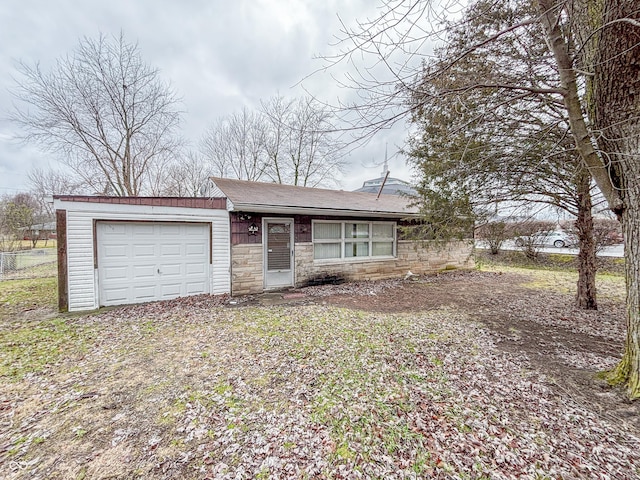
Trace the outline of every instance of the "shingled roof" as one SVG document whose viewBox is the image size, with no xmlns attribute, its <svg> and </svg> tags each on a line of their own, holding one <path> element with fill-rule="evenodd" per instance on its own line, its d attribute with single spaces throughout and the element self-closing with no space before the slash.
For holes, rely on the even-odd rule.
<svg viewBox="0 0 640 480">
<path fill-rule="evenodd" d="M 375 194 L 295 186 L 271 183 L 255 182 L 222 178 L 212 177 L 212 190 L 208 193 L 214 197 L 222 196 L 227 198 L 229 211 L 247 211 L 263 213 L 306 214 L 393 217 L 397 218 L 416 215 L 417 211 L 416 207 L 409 207 L 409 199 L 401 196 L 381 194 L 378 199 Z"/>
</svg>

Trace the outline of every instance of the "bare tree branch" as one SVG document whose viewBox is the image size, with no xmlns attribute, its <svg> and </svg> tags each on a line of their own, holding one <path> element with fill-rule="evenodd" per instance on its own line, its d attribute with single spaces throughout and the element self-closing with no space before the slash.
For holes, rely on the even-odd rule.
<svg viewBox="0 0 640 480">
<path fill-rule="evenodd" d="M 71 55 L 58 60 L 49 73 L 42 72 L 38 64 L 30 66 L 23 62 L 19 66 L 20 77 L 14 94 L 20 104 L 13 113 L 12 119 L 24 129 L 23 139 L 37 143 L 46 149 L 63 155 L 62 161 L 97 191 L 119 195 L 138 195 L 145 190 L 146 172 L 154 161 L 175 151 L 180 142 L 173 134 L 179 122 L 178 100 L 169 87 L 160 81 L 158 71 L 147 66 L 142 60 L 137 45 L 127 43 L 121 35 L 113 40 L 102 36 L 95 40 L 85 38 Z"/>
</svg>

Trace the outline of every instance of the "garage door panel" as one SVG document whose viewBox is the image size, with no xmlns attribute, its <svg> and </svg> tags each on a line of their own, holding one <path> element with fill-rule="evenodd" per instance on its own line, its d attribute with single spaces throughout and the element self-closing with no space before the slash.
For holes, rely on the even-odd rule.
<svg viewBox="0 0 640 480">
<path fill-rule="evenodd" d="M 113 305 L 175 298 L 179 296 L 209 293 L 209 271 L 210 229 L 208 224 L 112 222 L 97 222 L 98 262 L 98 274 L 101 305 Z"/>
<path fill-rule="evenodd" d="M 185 227 L 182 225 L 177 225 L 163 224 L 159 226 L 159 231 L 160 235 L 167 237 L 176 236 L 176 237 L 181 235 L 181 229 Z"/>
<path fill-rule="evenodd" d="M 132 270 L 133 278 L 141 278 L 139 279 L 148 278 L 154 278 L 156 274 L 157 269 L 155 263 L 151 264 L 143 265 L 133 265 Z"/>
<path fill-rule="evenodd" d="M 122 236 L 127 234 L 127 224 L 123 223 L 114 223 L 110 224 L 105 224 L 102 232 L 102 235 L 109 237 L 113 237 Z"/>
<path fill-rule="evenodd" d="M 163 277 L 172 276 L 181 276 L 183 272 L 183 264 L 163 264 L 160 268 L 161 274 Z"/>
<path fill-rule="evenodd" d="M 104 275 L 107 280 L 119 280 L 126 281 L 128 277 L 128 268 L 125 264 L 125 266 L 108 266 L 104 268 Z"/>
<path fill-rule="evenodd" d="M 186 287 L 186 294 L 189 295 L 193 295 L 201 293 L 205 286 L 203 282 L 187 282 Z"/>
<path fill-rule="evenodd" d="M 105 258 L 110 259 L 127 259 L 129 256 L 128 249 L 128 245 L 118 244 L 112 244 L 110 245 L 106 245 L 104 249 L 104 254 Z"/>
<path fill-rule="evenodd" d="M 194 256 L 200 257 L 206 255 L 207 251 L 206 246 L 200 243 L 199 244 L 193 243 L 187 243 L 185 246 L 185 254 L 187 257 Z"/>
<path fill-rule="evenodd" d="M 137 258 L 144 257 L 151 257 L 155 258 L 158 253 L 158 249 L 156 244 L 152 243 L 146 243 L 148 244 L 140 243 L 135 243 L 132 247 L 133 256 Z"/>
<path fill-rule="evenodd" d="M 150 283 L 144 284 L 135 285 L 131 288 L 132 294 L 133 303 L 141 301 L 150 301 L 155 299 L 156 295 L 156 287 L 155 283 Z"/>
<path fill-rule="evenodd" d="M 123 303 L 127 301 L 129 297 L 129 289 L 125 287 L 121 287 L 119 288 L 110 288 L 103 291 L 103 295 L 105 304 L 116 304 Z"/>
<path fill-rule="evenodd" d="M 171 243 L 169 244 L 162 244 L 160 247 L 160 254 L 162 258 L 171 257 L 182 257 L 183 244 L 177 243 Z"/>
<path fill-rule="evenodd" d="M 184 235 L 187 236 L 194 236 L 199 237 L 206 234 L 207 229 L 208 231 L 208 226 L 202 225 L 189 225 L 184 230 Z"/>
<path fill-rule="evenodd" d="M 155 226 L 156 225 L 152 223 L 138 224 L 129 223 L 131 234 L 142 237 L 146 236 L 149 237 L 154 237 L 156 233 Z"/>
<path fill-rule="evenodd" d="M 207 267 L 207 265 L 202 263 L 187 263 L 185 266 L 185 274 L 188 275 L 204 275 L 206 274 L 205 270 Z"/>
<path fill-rule="evenodd" d="M 180 283 L 166 284 L 161 285 L 160 290 L 160 294 L 161 298 L 166 299 L 176 298 L 182 294 L 182 289 L 183 285 L 181 281 Z"/>
</svg>

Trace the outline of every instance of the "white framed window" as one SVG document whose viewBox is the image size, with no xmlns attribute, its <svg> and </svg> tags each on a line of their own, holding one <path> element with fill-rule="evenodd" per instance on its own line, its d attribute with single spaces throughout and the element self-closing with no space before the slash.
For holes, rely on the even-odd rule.
<svg viewBox="0 0 640 480">
<path fill-rule="evenodd" d="M 313 222 L 314 259 L 322 259 L 341 258 L 342 242 L 342 224 L 338 222 L 334 223 L 324 222 Z"/>
<path fill-rule="evenodd" d="M 343 259 L 347 260 L 366 259 L 372 259 L 378 257 L 395 257 L 396 233 L 396 224 L 392 222 L 337 221 L 314 220 L 312 238 L 314 246 L 314 260 L 336 260 Z"/>
</svg>

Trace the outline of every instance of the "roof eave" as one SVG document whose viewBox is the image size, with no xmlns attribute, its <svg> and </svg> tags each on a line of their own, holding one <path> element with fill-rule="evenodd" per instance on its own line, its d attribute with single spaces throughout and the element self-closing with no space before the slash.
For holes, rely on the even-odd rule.
<svg viewBox="0 0 640 480">
<path fill-rule="evenodd" d="M 310 207 L 290 206 L 276 206 L 259 204 L 239 203 L 234 203 L 229 211 L 244 212 L 249 212 L 273 214 L 308 215 L 342 216 L 359 217 L 401 218 L 414 217 L 420 216 L 415 212 L 396 212 L 369 210 L 360 210 Z"/>
</svg>

